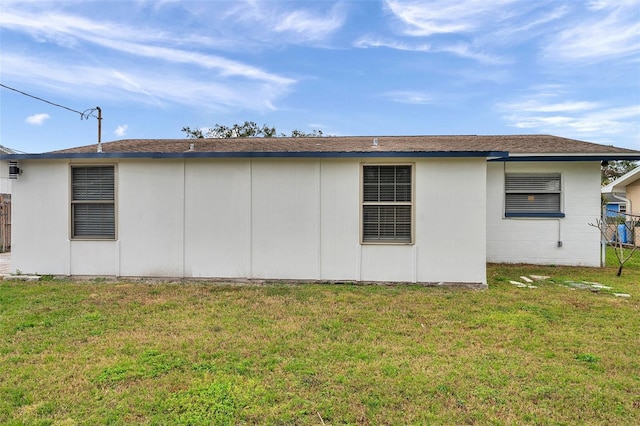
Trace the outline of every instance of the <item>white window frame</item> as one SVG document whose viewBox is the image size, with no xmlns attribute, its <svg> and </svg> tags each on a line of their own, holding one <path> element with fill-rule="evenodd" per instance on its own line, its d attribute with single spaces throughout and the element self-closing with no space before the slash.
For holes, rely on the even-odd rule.
<svg viewBox="0 0 640 426">
<path fill-rule="evenodd" d="M 566 217 L 563 208 L 563 191 L 564 185 L 563 178 L 561 173 L 519 173 L 505 173 L 504 194 L 505 194 L 504 207 L 504 218 L 561 218 Z M 549 194 L 557 198 L 557 208 L 551 209 L 545 208 L 545 196 L 549 204 Z M 537 203 L 536 197 L 542 198 L 543 202 Z M 531 202 L 530 206 L 525 206 L 526 202 Z M 509 178 L 514 178 L 511 182 Z"/>
<path fill-rule="evenodd" d="M 414 244 L 415 210 L 415 163 L 362 163 L 360 169 L 361 178 L 360 183 L 360 241 L 363 245 L 367 244 L 406 245 Z M 367 167 L 410 167 L 410 186 L 409 195 L 410 199 L 407 201 L 378 201 L 365 200 L 365 171 Z M 408 238 L 374 238 L 367 236 L 365 230 L 367 223 L 365 219 L 365 212 L 368 206 L 377 206 L 382 207 L 387 206 L 392 207 L 409 206 L 409 234 Z M 394 226 L 403 225 L 408 225 L 394 221 Z M 394 187 L 394 198 L 398 195 Z M 394 181 L 394 186 L 398 184 Z M 398 229 L 394 229 L 395 234 Z"/>
<path fill-rule="evenodd" d="M 117 239 L 117 207 L 116 203 L 117 199 L 117 195 L 116 191 L 117 185 L 117 168 L 115 164 L 71 164 L 69 170 L 69 207 L 70 229 L 69 231 L 71 240 L 89 240 L 112 241 Z M 74 170 L 88 169 L 91 168 L 113 168 L 113 189 L 109 188 L 109 184 L 104 194 L 100 188 L 96 189 L 97 195 L 84 197 L 79 197 L 75 195 L 74 186 Z M 112 206 L 113 212 L 111 213 L 107 207 L 106 213 L 111 217 L 113 222 L 112 226 L 113 228 L 112 232 L 103 232 L 92 234 L 77 231 L 76 221 L 77 209 L 82 206 L 90 207 L 99 205 L 105 206 Z"/>
</svg>

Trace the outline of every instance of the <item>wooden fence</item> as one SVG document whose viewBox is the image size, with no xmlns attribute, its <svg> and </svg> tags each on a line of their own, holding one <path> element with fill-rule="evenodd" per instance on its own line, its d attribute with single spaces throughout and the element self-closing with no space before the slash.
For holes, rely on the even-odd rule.
<svg viewBox="0 0 640 426">
<path fill-rule="evenodd" d="M 0 194 L 0 251 L 5 252 L 10 251 L 11 247 L 11 194 Z"/>
</svg>

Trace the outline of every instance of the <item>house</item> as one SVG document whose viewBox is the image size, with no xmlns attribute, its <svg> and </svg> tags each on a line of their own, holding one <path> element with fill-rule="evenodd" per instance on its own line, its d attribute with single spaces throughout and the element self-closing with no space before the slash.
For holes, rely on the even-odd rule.
<svg viewBox="0 0 640 426">
<path fill-rule="evenodd" d="M 640 167 L 637 167 L 600 189 L 607 201 L 607 205 L 610 209 L 617 212 L 640 215 Z"/>
<path fill-rule="evenodd" d="M 601 190 L 602 196 L 606 202 L 606 216 L 609 218 L 621 218 L 627 222 L 640 219 L 640 166 L 622 176 L 605 186 Z M 625 232 L 620 238 L 623 243 L 634 243 L 640 246 L 640 229 L 635 229 L 633 234 Z M 629 232 L 632 227 L 629 226 Z"/>
<path fill-rule="evenodd" d="M 428 136 L 123 140 L 40 154 L 6 155 L 23 170 L 13 187 L 14 220 L 13 267 L 29 273 L 99 276 L 440 283 L 486 288 L 486 262 L 515 262 L 599 266 L 599 231 L 587 225 L 600 215 L 600 161 L 640 158 L 640 152 L 547 135 L 512 136 Z"/>
<path fill-rule="evenodd" d="M 9 160 L 0 161 L 0 194 L 11 194 L 11 180 L 9 174 Z M 13 154 L 17 152 L 5 146 L 0 145 L 0 155 Z"/>
<path fill-rule="evenodd" d="M 11 188 L 12 177 L 10 171 L 10 164 L 9 160 L 2 160 L 0 163 L 0 252 L 5 252 L 10 250 L 11 246 Z M 7 147 L 0 145 L 0 155 L 9 154 L 16 154 L 17 152 Z"/>
<path fill-rule="evenodd" d="M 619 199 L 610 193 L 603 193 L 602 198 L 605 208 L 605 212 L 607 217 L 612 218 L 624 216 L 627 212 L 627 202 Z"/>
</svg>

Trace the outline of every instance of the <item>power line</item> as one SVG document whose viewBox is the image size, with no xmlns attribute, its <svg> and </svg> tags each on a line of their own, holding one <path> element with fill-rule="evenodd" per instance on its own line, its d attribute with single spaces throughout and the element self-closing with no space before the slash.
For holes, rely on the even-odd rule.
<svg viewBox="0 0 640 426">
<path fill-rule="evenodd" d="M 101 138 L 102 128 L 101 130 L 102 114 L 100 107 L 91 108 L 87 109 L 83 112 L 78 111 L 73 109 L 38 97 L 0 83 L 0 86 L 5 88 L 35 99 L 70 111 L 79 114 L 82 120 L 91 117 L 95 117 L 98 121 L 98 143 L 97 152 L 102 152 Z M 97 111 L 97 115 L 93 114 Z"/>
<path fill-rule="evenodd" d="M 73 109 L 41 98 L 27 93 L 0 83 L 0 86 L 5 88 L 35 99 L 49 104 L 58 107 L 65 109 L 78 114 L 81 116 L 81 120 L 83 119 L 87 119 L 92 116 L 96 118 L 99 118 L 92 114 L 99 108 L 90 108 L 82 112 Z"/>
</svg>

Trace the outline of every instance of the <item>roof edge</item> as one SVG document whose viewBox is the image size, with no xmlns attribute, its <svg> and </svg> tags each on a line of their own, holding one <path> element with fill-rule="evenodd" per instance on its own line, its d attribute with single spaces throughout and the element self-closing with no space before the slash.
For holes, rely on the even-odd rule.
<svg viewBox="0 0 640 426">
<path fill-rule="evenodd" d="M 631 183 L 635 182 L 636 180 L 640 179 L 640 167 L 637 167 L 632 170 L 621 176 L 607 185 L 601 188 L 601 192 L 603 193 L 626 192 L 626 186 Z"/>
<path fill-rule="evenodd" d="M 359 158 L 387 158 L 410 157 L 433 158 L 487 158 L 492 159 L 509 157 L 508 151 L 394 151 L 372 152 L 347 151 L 337 152 L 313 152 L 298 151 L 294 152 L 172 152 L 168 153 L 158 152 L 130 152 L 54 153 L 26 154 L 0 154 L 0 160 L 39 160 L 62 159 L 105 159 L 110 158 L 133 159 L 176 159 L 199 158 Z"/>
<path fill-rule="evenodd" d="M 605 161 L 628 160 L 636 161 L 640 160 L 640 154 L 630 153 L 607 153 L 605 154 L 542 154 L 534 155 L 524 154 L 510 155 L 505 158 L 490 159 L 489 161 L 508 162 L 543 162 L 556 161 L 569 162 L 592 161 Z"/>
</svg>

